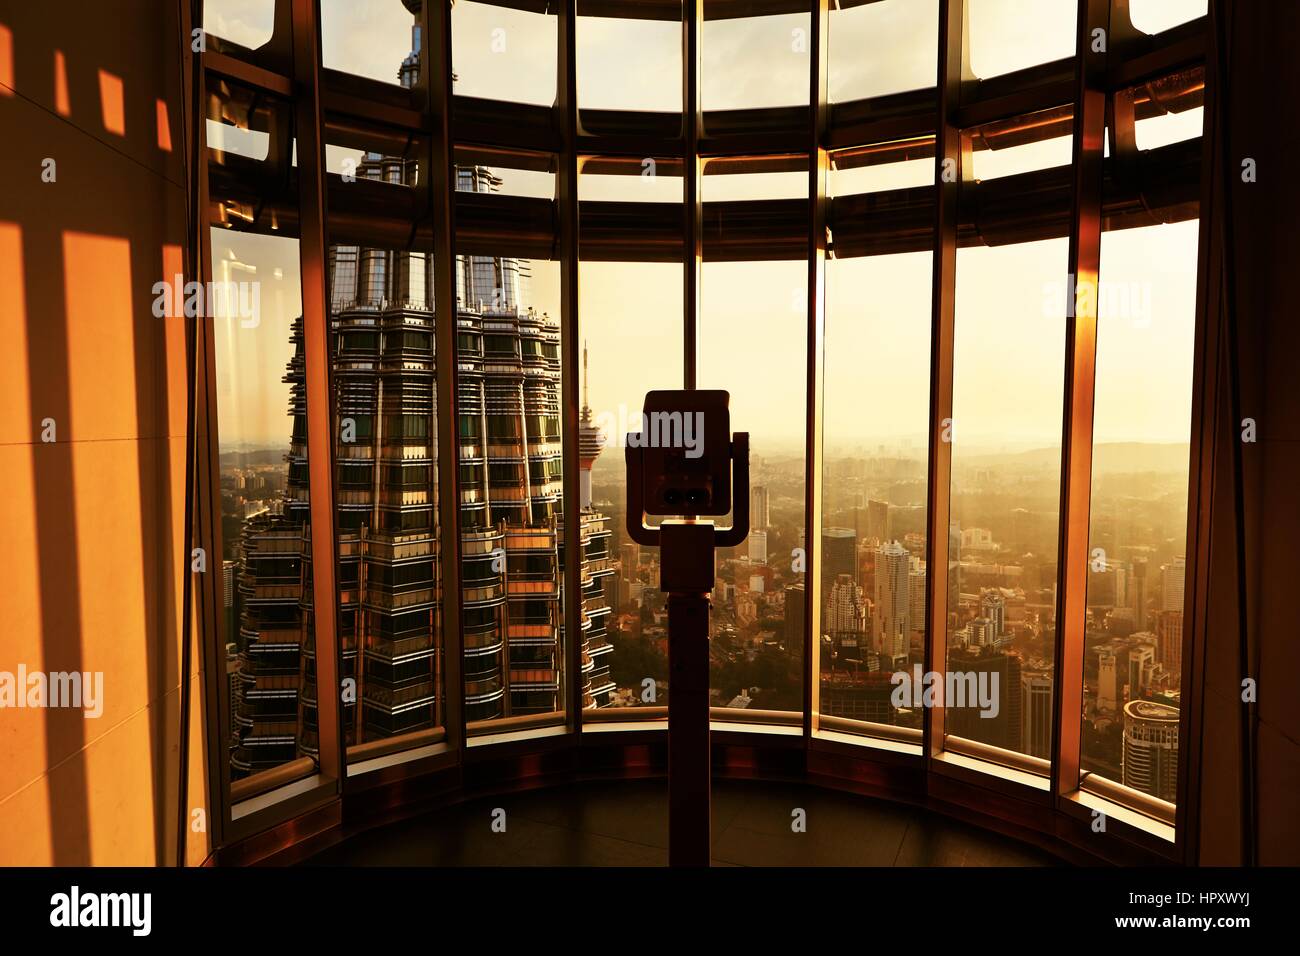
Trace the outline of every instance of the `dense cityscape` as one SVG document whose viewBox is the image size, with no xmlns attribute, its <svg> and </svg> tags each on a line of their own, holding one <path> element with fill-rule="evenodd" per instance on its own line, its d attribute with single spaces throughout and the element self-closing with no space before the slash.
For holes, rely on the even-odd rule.
<svg viewBox="0 0 1300 956">
<path fill-rule="evenodd" d="M 1134 444 L 1098 447 L 1085 657 L 1084 769 L 1171 801 L 1176 777 L 1187 446 Z M 1059 451 L 1047 450 L 967 458 L 954 470 L 954 518 L 949 543 L 948 671 L 997 675 L 1002 698 L 996 715 L 985 718 L 975 706 L 948 709 L 947 733 L 1046 760 L 1051 746 Z M 924 662 L 926 479 L 924 459 L 882 446 L 850 457 L 826 456 L 822 552 L 821 714 L 920 730 L 920 709 L 894 706 L 892 675 Z M 805 584 L 794 569 L 803 533 L 803 459 L 755 457 L 751 537 L 741 552 L 719 553 L 713 612 L 712 675 L 714 706 L 801 710 Z M 626 540 L 621 529 L 622 474 L 620 462 L 598 463 L 595 472 L 597 506 L 611 516 L 618 567 L 609 634 L 617 703 L 639 704 L 642 679 L 666 674 L 666 609 L 658 584 L 657 554 Z"/>
</svg>

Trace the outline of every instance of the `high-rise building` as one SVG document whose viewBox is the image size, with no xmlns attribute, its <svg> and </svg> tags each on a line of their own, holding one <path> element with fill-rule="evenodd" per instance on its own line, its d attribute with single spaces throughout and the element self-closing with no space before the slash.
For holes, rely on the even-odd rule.
<svg viewBox="0 0 1300 956">
<path fill-rule="evenodd" d="M 965 676 L 965 687 L 984 686 L 989 693 L 993 693 L 993 675 L 997 674 L 997 714 L 985 717 L 976 701 L 966 700 L 966 707 L 955 707 L 955 701 L 949 701 L 945 719 L 947 733 L 1010 750 L 1021 751 L 1022 719 L 1022 662 L 1018 654 L 987 647 L 950 647 L 947 657 L 947 670 Z"/>
<path fill-rule="evenodd" d="M 925 613 L 927 597 L 926 589 L 927 573 L 924 561 L 916 557 L 912 557 L 909 568 L 910 592 L 910 625 L 913 631 L 923 631 L 925 624 Z"/>
<path fill-rule="evenodd" d="M 911 625 L 910 620 L 911 595 L 910 555 L 898 542 L 893 542 L 878 547 L 875 559 L 873 618 L 873 647 L 881 657 L 882 665 L 895 666 L 905 663 L 909 654 Z"/>
<path fill-rule="evenodd" d="M 620 562 L 624 576 L 628 578 L 633 577 L 639 565 L 640 548 L 638 542 L 627 540 L 620 545 Z"/>
<path fill-rule="evenodd" d="M 785 586 L 784 595 L 783 632 L 783 646 L 788 654 L 802 653 L 804 632 L 804 618 L 806 602 L 805 587 L 802 582 Z"/>
<path fill-rule="evenodd" d="M 831 586 L 841 574 L 848 574 L 854 582 L 858 582 L 858 576 L 856 547 L 857 541 L 855 532 L 851 529 L 839 527 L 828 527 L 823 529 L 822 538 L 822 566 L 820 572 L 820 598 L 824 607 Z"/>
<path fill-rule="evenodd" d="M 1182 664 L 1183 610 L 1164 610 L 1158 615 L 1156 623 L 1157 651 L 1158 660 L 1165 670 L 1177 680 L 1181 674 Z"/>
<path fill-rule="evenodd" d="M 767 531 L 750 531 L 746 542 L 749 560 L 754 563 L 763 564 L 767 563 Z"/>
<path fill-rule="evenodd" d="M 862 588 L 847 575 L 840 575 L 832 586 L 824 613 L 823 632 L 832 634 L 843 633 L 864 634 L 866 626 L 866 605 Z"/>
<path fill-rule="evenodd" d="M 895 689 L 890 673 L 867 665 L 855 669 L 824 672 L 821 676 L 820 702 L 822 714 L 890 725 L 899 723 L 899 716 L 892 703 L 892 696 Z"/>
<path fill-rule="evenodd" d="M 425 254 L 352 246 L 330 248 L 331 375 L 340 427 L 335 436 L 339 495 L 336 503 L 341 678 L 356 680 L 356 694 L 343 700 L 343 718 L 348 745 L 432 727 L 440 720 L 441 660 L 437 460 L 435 374 L 457 374 L 463 595 L 463 689 L 467 722 L 556 710 L 563 706 L 563 526 L 559 321 L 526 307 L 528 262 L 502 257 L 456 256 L 458 355 L 435 370 L 432 262 Z M 240 547 L 241 620 L 232 771 L 238 776 L 317 751 L 306 445 L 305 366 L 300 318 L 293 325 L 294 352 L 288 366 L 293 427 L 282 513 L 262 515 L 246 521 Z M 607 665 L 605 578 L 611 575 L 605 517 L 591 509 L 589 472 L 602 441 L 585 404 L 578 440 L 584 480 L 580 503 L 581 623 L 583 706 L 606 706 L 614 689 Z M 357 168 L 357 176 L 399 184 L 413 182 L 414 161 L 368 153 Z M 484 192 L 499 188 L 501 182 L 483 167 L 466 167 L 456 172 L 459 189 Z M 412 81 L 411 55 L 402 67 L 403 83 Z"/>
<path fill-rule="evenodd" d="M 750 521 L 751 535 L 754 530 L 766 532 L 770 527 L 770 505 L 768 489 L 763 485 L 755 485 L 750 489 L 751 500 Z"/>
<path fill-rule="evenodd" d="M 1052 721 L 1052 683 L 1050 675 L 1044 672 L 1027 670 L 1022 673 L 1021 684 L 1021 701 L 1022 717 L 1021 746 L 1025 754 L 1042 758 L 1049 758 L 1051 749 Z"/>
<path fill-rule="evenodd" d="M 982 593 L 980 602 L 981 616 L 989 620 L 992 626 L 992 637 L 994 641 L 1002 637 L 1006 630 L 1005 623 L 1005 601 L 1001 593 L 995 590 L 986 590 Z"/>
<path fill-rule="evenodd" d="M 1117 656 L 1112 648 L 1104 647 L 1098 650 L 1098 676 L 1097 707 L 1101 712 L 1112 713 L 1117 711 L 1120 695 L 1120 687 Z"/>
<path fill-rule="evenodd" d="M 1134 700 L 1125 705 L 1122 760 L 1122 784 L 1167 801 L 1176 800 L 1179 727 L 1179 713 L 1177 708 L 1166 704 L 1150 701 Z"/>
<path fill-rule="evenodd" d="M 1173 611 L 1182 612 L 1184 608 L 1184 591 L 1186 570 L 1184 557 L 1180 556 L 1170 563 L 1162 566 L 1161 571 L 1161 611 L 1168 612 Z"/>
<path fill-rule="evenodd" d="M 948 578 L 947 586 L 948 598 L 948 606 L 945 613 L 950 609 L 956 609 L 960 602 L 960 565 L 962 548 L 961 543 L 962 538 L 960 526 L 954 522 L 950 524 L 949 535 Z"/>
<path fill-rule="evenodd" d="M 857 509 L 858 535 L 862 538 L 879 542 L 889 541 L 891 536 L 890 519 L 890 507 L 887 502 L 873 499 L 868 499 L 864 508 Z"/>
<path fill-rule="evenodd" d="M 1132 601 L 1135 630 L 1142 631 L 1146 629 L 1147 600 L 1146 580 L 1147 576 L 1147 560 L 1143 558 L 1135 558 L 1132 564 L 1132 571 L 1129 582 L 1129 595 Z"/>
<path fill-rule="evenodd" d="M 232 638 L 236 635 L 236 629 L 238 625 L 237 581 L 238 563 L 232 560 L 222 560 L 222 597 L 223 613 L 225 620 L 225 634 Z"/>
<path fill-rule="evenodd" d="M 1128 688 L 1128 700 L 1140 699 L 1151 689 L 1151 677 L 1155 662 L 1155 648 L 1150 644 L 1129 647 L 1127 658 Z M 1135 639 L 1143 635 L 1133 635 Z"/>
<path fill-rule="evenodd" d="M 973 647 L 992 647 L 996 643 L 997 637 L 996 627 L 994 621 L 987 617 L 982 616 L 972 619 L 968 624 L 969 644 Z"/>
</svg>

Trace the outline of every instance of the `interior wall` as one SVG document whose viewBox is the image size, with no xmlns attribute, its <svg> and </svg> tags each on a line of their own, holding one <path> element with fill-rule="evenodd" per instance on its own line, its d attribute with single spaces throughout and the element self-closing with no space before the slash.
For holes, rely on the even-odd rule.
<svg viewBox="0 0 1300 956">
<path fill-rule="evenodd" d="M 1236 444 L 1242 456 L 1247 613 L 1250 659 L 1247 675 L 1256 681 L 1258 697 L 1257 766 L 1256 770 L 1258 861 L 1263 865 L 1300 863 L 1300 819 L 1294 810 L 1300 789 L 1300 707 L 1296 706 L 1294 679 L 1300 668 L 1296 607 L 1297 544 L 1300 540 L 1300 500 L 1296 494 L 1296 476 L 1300 468 L 1300 394 L 1294 385 L 1300 352 L 1300 324 L 1295 320 L 1293 286 L 1300 243 L 1293 216 L 1300 207 L 1300 184 L 1292 171 L 1300 134 L 1287 111 L 1300 93 L 1300 67 L 1289 42 L 1300 29 L 1300 5 L 1245 2 L 1219 2 L 1229 38 L 1230 61 L 1226 87 L 1227 130 L 1215 204 L 1215 216 L 1224 215 L 1223 188 L 1231 190 L 1230 261 L 1235 268 L 1232 307 L 1222 328 L 1236 327 L 1240 412 L 1230 405 L 1228 354 L 1225 341 L 1216 427 L 1216 454 L 1206 643 L 1202 765 L 1200 776 L 1200 862 L 1213 865 L 1236 865 L 1246 861 L 1240 785 L 1244 749 L 1238 735 L 1249 713 L 1242 699 L 1237 577 L 1237 522 L 1234 518 L 1232 456 Z M 1242 181 L 1245 160 L 1254 160 L 1254 182 Z M 1254 420 L 1254 441 L 1246 440 L 1248 430 L 1238 418 Z"/>
<path fill-rule="evenodd" d="M 0 672 L 85 672 L 103 675 L 102 713 L 89 718 L 81 708 L 4 707 L 0 721 L 0 865 L 155 865 L 175 862 L 182 749 L 180 743 L 182 585 L 189 563 L 184 550 L 186 375 L 183 319 L 154 317 L 154 284 L 181 271 L 185 202 L 177 4 L 148 0 L 119 0 L 113 3 L 78 4 L 75 17 L 48 4 L 5 3 L 0 12 L 0 339 L 0 527 L 4 528 L 0 557 L 6 615 L 0 634 Z M 202 735 L 200 654 L 190 674 L 195 746 Z M 190 800 L 201 808 L 205 798 L 202 752 L 194 751 Z M 207 857 L 206 831 L 195 829 L 186 852 L 193 863 Z"/>
</svg>

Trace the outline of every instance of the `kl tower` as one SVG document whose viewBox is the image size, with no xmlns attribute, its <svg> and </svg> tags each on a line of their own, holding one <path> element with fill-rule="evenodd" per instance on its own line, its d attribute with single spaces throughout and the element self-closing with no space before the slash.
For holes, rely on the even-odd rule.
<svg viewBox="0 0 1300 956">
<path fill-rule="evenodd" d="M 592 465 L 603 449 L 606 438 L 592 420 L 592 413 L 589 404 L 589 389 L 587 347 L 584 341 L 583 354 L 583 404 L 581 409 L 578 433 L 578 447 L 580 470 L 580 511 L 590 511 L 592 506 Z"/>
</svg>

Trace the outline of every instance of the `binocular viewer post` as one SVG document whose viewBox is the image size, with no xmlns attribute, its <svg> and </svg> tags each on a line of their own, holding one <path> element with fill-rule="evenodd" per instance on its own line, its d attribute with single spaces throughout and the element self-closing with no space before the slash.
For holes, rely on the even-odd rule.
<svg viewBox="0 0 1300 956">
<path fill-rule="evenodd" d="M 749 434 L 729 434 L 728 393 L 724 391 L 654 391 L 647 394 L 642 432 L 627 434 L 627 533 L 638 544 L 660 547 L 660 589 L 668 595 L 669 653 L 669 857 L 671 866 L 708 866 L 710 850 L 709 613 L 714 580 L 715 548 L 741 545 L 749 531 Z M 731 511 L 733 525 L 719 529 L 708 516 L 723 516 Z M 665 518 L 657 528 L 645 525 L 647 513 Z"/>
</svg>

